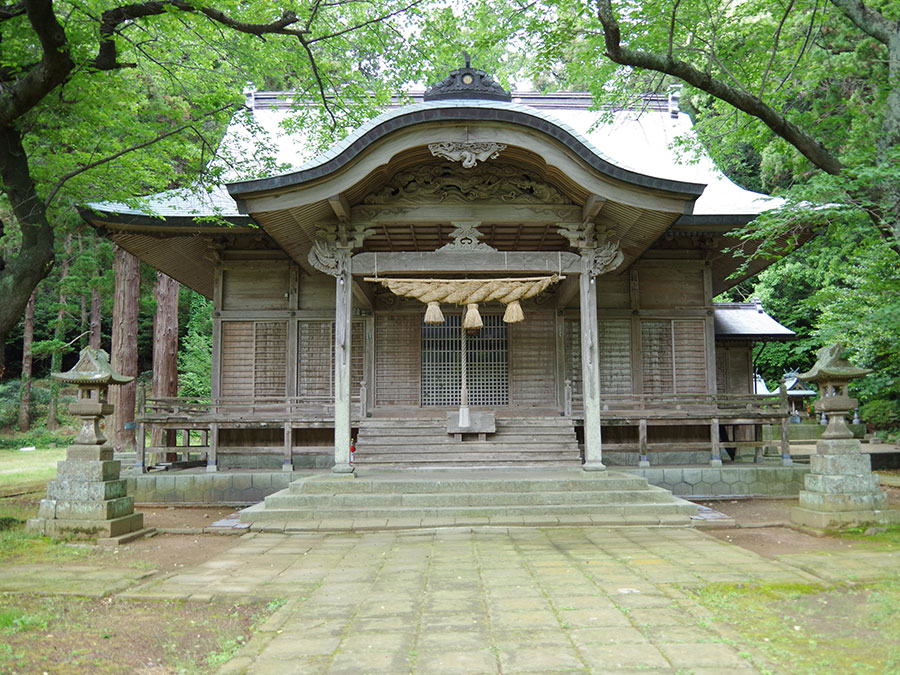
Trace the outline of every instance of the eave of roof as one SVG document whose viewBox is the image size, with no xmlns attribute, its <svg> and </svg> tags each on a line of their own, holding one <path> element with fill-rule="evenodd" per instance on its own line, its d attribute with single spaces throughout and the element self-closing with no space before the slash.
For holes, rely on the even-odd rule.
<svg viewBox="0 0 900 675">
<path fill-rule="evenodd" d="M 498 101 L 442 100 L 425 103 L 415 103 L 384 113 L 364 124 L 324 153 L 290 173 L 272 177 L 231 183 L 227 185 L 228 191 L 240 204 L 241 198 L 257 193 L 279 190 L 309 182 L 338 171 L 374 143 L 392 132 L 418 124 L 437 122 L 496 122 L 516 124 L 544 133 L 560 142 L 594 169 L 610 177 L 631 185 L 675 193 L 695 199 L 704 191 L 705 184 L 674 180 L 645 175 L 616 165 L 577 131 L 530 106 Z"/>
<path fill-rule="evenodd" d="M 714 319 L 716 339 L 728 340 L 781 341 L 795 339 L 797 334 L 785 327 L 763 311 L 759 303 L 719 303 L 714 306 Z"/>
</svg>

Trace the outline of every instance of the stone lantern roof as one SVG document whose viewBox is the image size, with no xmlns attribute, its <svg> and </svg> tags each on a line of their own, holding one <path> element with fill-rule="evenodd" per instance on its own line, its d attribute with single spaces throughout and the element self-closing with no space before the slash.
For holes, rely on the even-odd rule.
<svg viewBox="0 0 900 675">
<path fill-rule="evenodd" d="M 73 368 L 64 373 L 50 373 L 53 378 L 63 383 L 86 386 L 109 385 L 113 384 L 118 385 L 125 384 L 132 381 L 133 377 L 120 375 L 113 370 L 109 362 L 109 355 L 104 350 L 87 347 L 81 350 L 79 360 Z"/>
<path fill-rule="evenodd" d="M 872 372 L 870 369 L 860 368 L 849 363 L 846 359 L 842 359 L 841 355 L 845 350 L 844 344 L 838 343 L 833 345 L 821 348 L 817 353 L 817 361 L 809 371 L 798 375 L 799 380 L 810 382 L 822 382 L 838 380 L 845 381 L 862 377 Z"/>
</svg>

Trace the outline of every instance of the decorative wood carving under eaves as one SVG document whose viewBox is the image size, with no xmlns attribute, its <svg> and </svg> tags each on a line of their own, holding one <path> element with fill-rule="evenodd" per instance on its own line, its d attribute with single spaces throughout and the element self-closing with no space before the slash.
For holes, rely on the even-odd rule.
<svg viewBox="0 0 900 675">
<path fill-rule="evenodd" d="M 571 206 L 573 202 L 559 190 L 526 170 L 512 165 L 497 163 L 478 165 L 466 171 L 460 171 L 456 165 L 421 165 L 412 169 L 399 172 L 382 188 L 366 196 L 362 202 L 367 205 L 384 205 L 434 203 L 489 203 L 557 205 Z"/>
<path fill-rule="evenodd" d="M 468 169 L 473 168 L 480 162 L 498 158 L 501 151 L 508 147 L 504 144 L 489 142 L 446 142 L 442 143 L 434 143 L 427 145 L 432 155 L 442 157 L 454 162 L 461 162 L 462 167 Z"/>
</svg>

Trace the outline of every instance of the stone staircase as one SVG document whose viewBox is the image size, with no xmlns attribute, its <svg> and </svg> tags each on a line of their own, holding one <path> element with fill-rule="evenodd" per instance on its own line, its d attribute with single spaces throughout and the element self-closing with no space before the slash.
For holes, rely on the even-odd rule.
<svg viewBox="0 0 900 675">
<path fill-rule="evenodd" d="M 656 525 L 687 526 L 697 511 L 696 505 L 675 497 L 667 490 L 649 485 L 641 476 L 617 472 L 587 473 L 577 469 L 455 470 L 447 469 L 435 471 L 358 471 L 357 475 L 321 474 L 296 480 L 286 489 L 267 497 L 264 501 L 241 512 L 241 522 L 251 524 L 254 529 L 283 531 L 369 529 L 471 525 Z"/>
<path fill-rule="evenodd" d="M 512 467 L 579 466 L 581 462 L 580 451 L 571 419 L 555 416 L 496 416 L 496 432 L 485 434 L 484 440 L 479 440 L 478 434 L 465 434 L 462 440 L 447 432 L 446 412 L 439 417 L 383 417 L 369 418 L 360 422 L 354 463 L 361 467 L 376 468 Z"/>
</svg>

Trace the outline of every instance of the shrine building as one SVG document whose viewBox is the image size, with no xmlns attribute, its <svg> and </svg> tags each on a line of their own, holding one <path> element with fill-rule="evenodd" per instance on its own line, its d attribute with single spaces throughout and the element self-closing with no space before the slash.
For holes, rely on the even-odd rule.
<svg viewBox="0 0 900 675">
<path fill-rule="evenodd" d="M 141 471 L 175 456 L 215 471 L 232 468 L 327 469 L 346 474 L 358 467 L 576 467 L 600 472 L 610 465 L 719 464 L 746 450 L 790 462 L 786 442 L 764 445 L 759 426 L 787 423 L 787 396 L 753 393 L 752 343 L 793 337 L 755 303 L 714 304 L 713 298 L 768 264 L 742 258 L 753 246 L 728 234 L 779 202 L 739 188 L 722 175 L 706 157 L 678 162 L 676 141 L 690 132 L 690 119 L 678 109 L 677 95 L 644 97 L 640 110 L 592 111 L 587 94 L 509 94 L 481 70 L 465 66 L 406 105 L 392 106 L 323 153 L 288 173 L 232 183 L 202 199 L 173 192 L 149 197 L 141 210 L 102 202 L 84 208 L 83 218 L 116 244 L 214 302 L 211 395 L 208 399 L 142 399 L 138 413 L 138 464 Z M 248 102 L 263 126 L 283 117 L 290 104 L 284 94 L 254 93 Z M 150 427 L 171 431 L 162 447 L 145 444 Z M 295 147 L 287 134 L 278 142 L 290 160 Z"/>
</svg>

